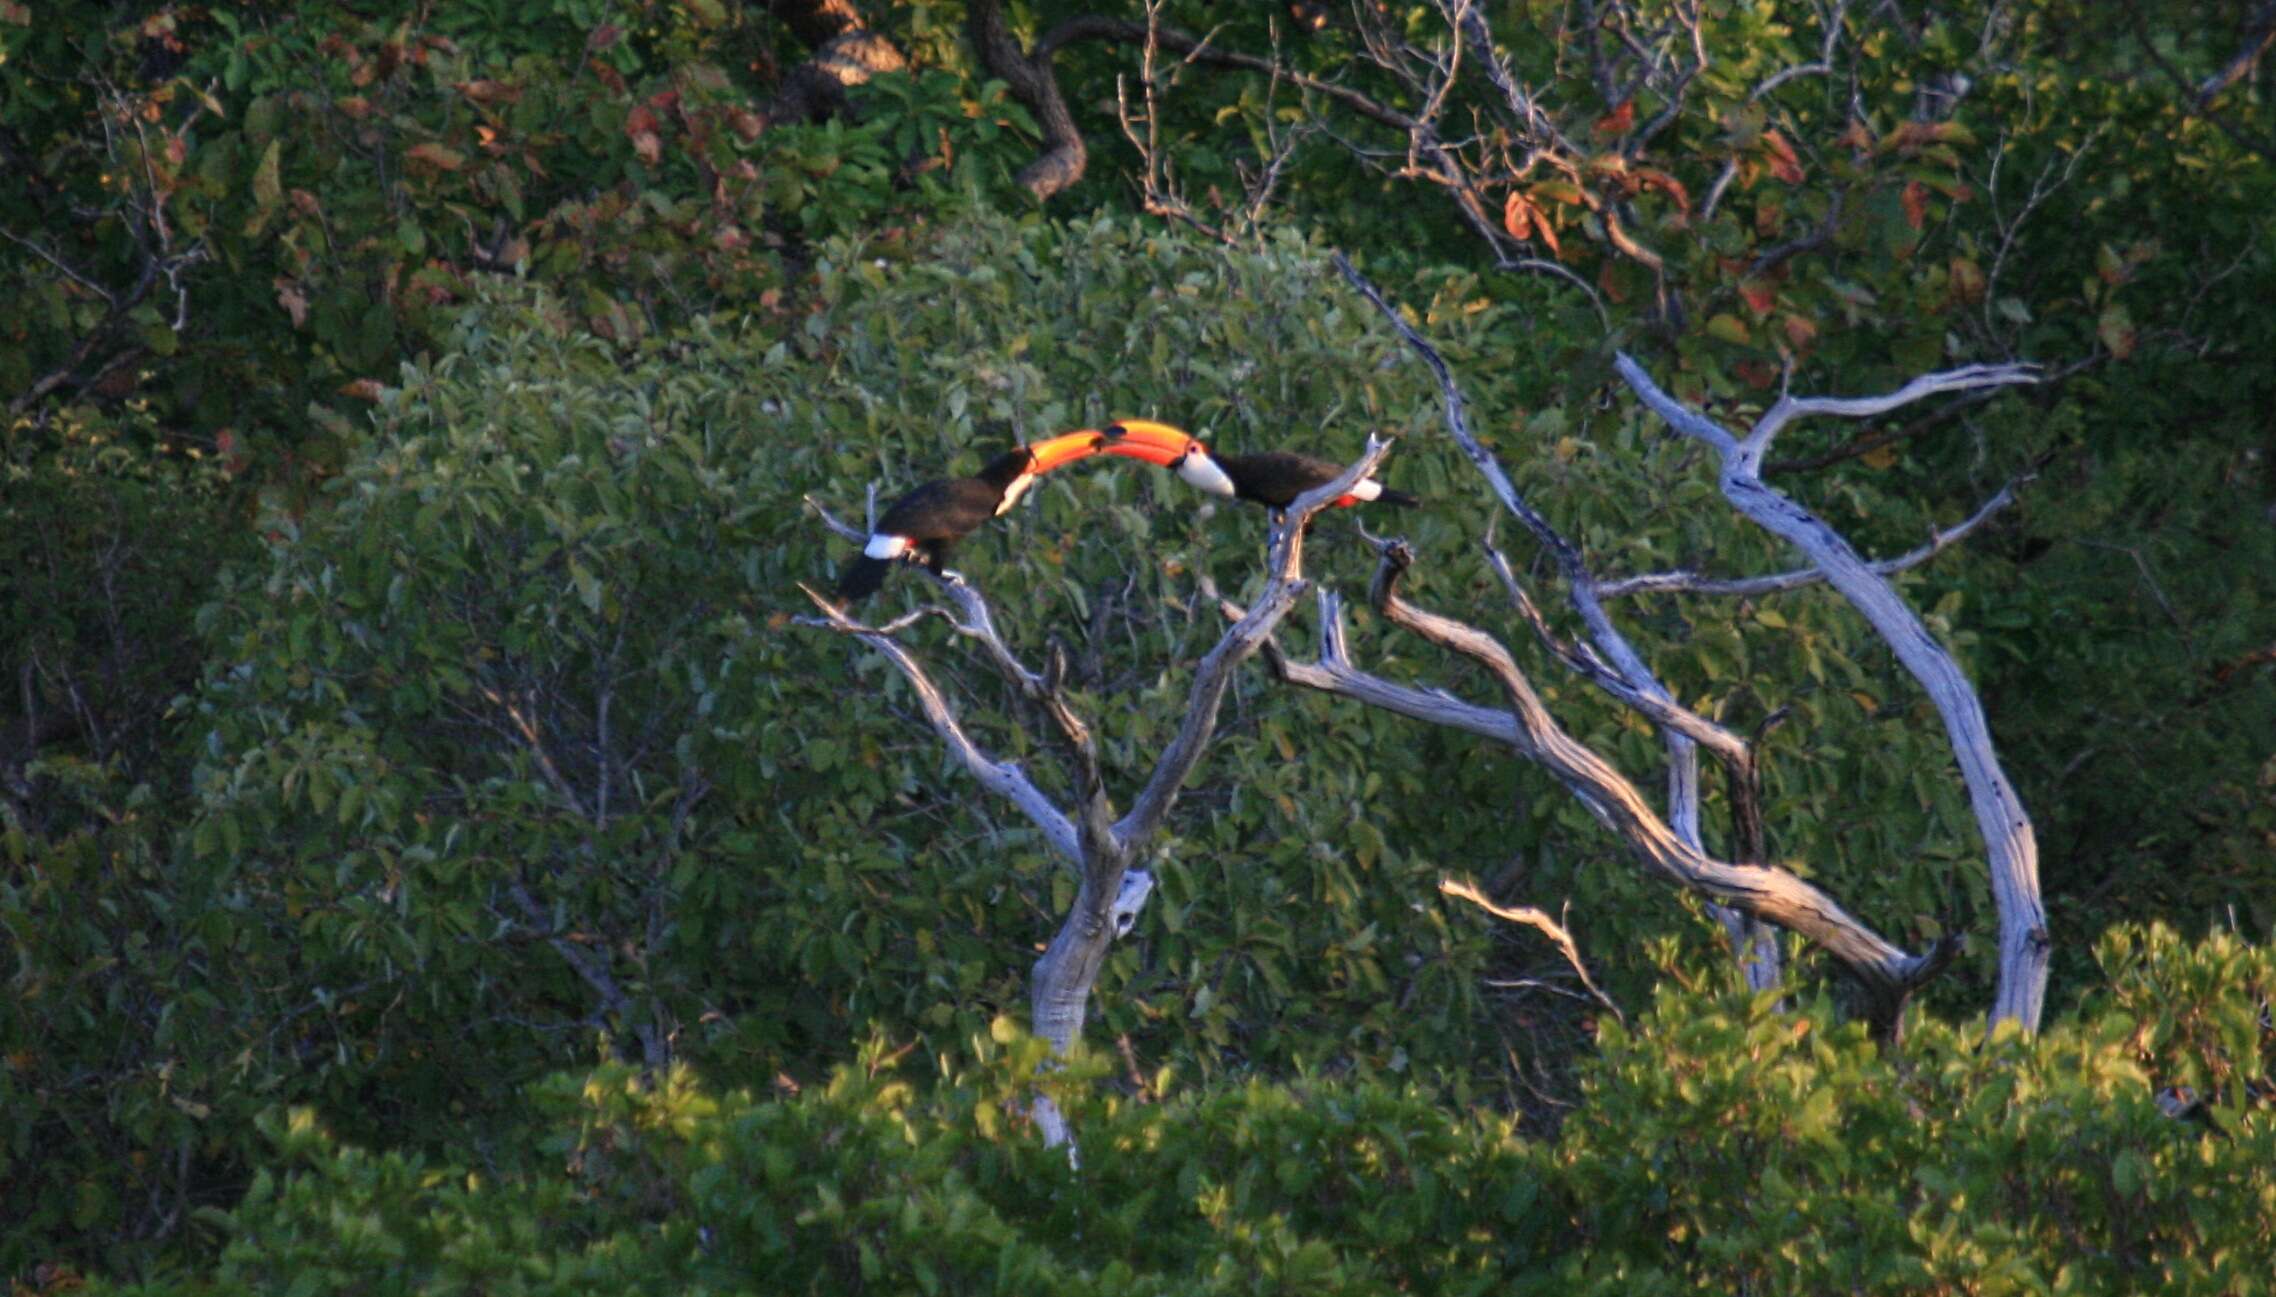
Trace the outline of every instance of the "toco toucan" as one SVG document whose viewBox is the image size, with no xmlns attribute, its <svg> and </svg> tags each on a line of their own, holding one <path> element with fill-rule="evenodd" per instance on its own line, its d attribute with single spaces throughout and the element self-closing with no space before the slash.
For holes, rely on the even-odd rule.
<svg viewBox="0 0 2276 1297">
<path fill-rule="evenodd" d="M 1341 474 L 1345 466 L 1294 452 L 1270 451 L 1239 455 L 1213 455 L 1200 441 L 1171 425 L 1144 419 L 1123 419 L 1103 429 L 1105 453 L 1141 459 L 1171 469 L 1185 482 L 1205 492 L 1259 503 L 1273 510 L 1283 510 L 1304 492 L 1329 482 Z M 1408 507 L 1421 503 L 1417 497 L 1387 488 L 1372 479 L 1364 479 L 1333 503 L 1337 507 L 1349 507 L 1366 501 Z"/>
<path fill-rule="evenodd" d="M 1098 452 L 1106 441 L 1102 433 L 1084 429 L 1023 447 L 994 458 L 974 477 L 934 480 L 922 484 L 895 501 L 876 522 L 864 548 L 842 575 L 835 592 L 841 600 L 857 600 L 876 592 L 893 562 L 918 562 L 937 574 L 952 546 L 990 518 L 1007 513 L 1042 474 L 1066 462 Z"/>
</svg>

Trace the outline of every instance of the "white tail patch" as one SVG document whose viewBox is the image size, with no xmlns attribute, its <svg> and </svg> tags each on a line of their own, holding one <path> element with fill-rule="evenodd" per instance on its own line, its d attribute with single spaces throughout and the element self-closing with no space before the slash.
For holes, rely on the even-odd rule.
<svg viewBox="0 0 2276 1297">
<path fill-rule="evenodd" d="M 1381 484 L 1371 479 L 1363 479 L 1352 487 L 1347 494 L 1360 501 L 1370 501 L 1378 499 L 1384 490 Z"/>
<path fill-rule="evenodd" d="M 1210 494 L 1226 497 L 1236 496 L 1236 488 L 1231 479 L 1205 449 L 1198 445 L 1193 445 L 1178 463 L 1176 470 L 1178 476 L 1190 486 Z"/>
<path fill-rule="evenodd" d="M 907 537 L 878 533 L 870 536 L 862 552 L 868 558 L 887 561 L 899 559 L 909 551 L 913 542 Z"/>
<path fill-rule="evenodd" d="M 1022 473 L 1007 486 L 1001 501 L 994 511 L 995 516 L 1002 516 L 1010 511 L 1037 481 L 1037 475 L 1033 473 Z"/>
</svg>

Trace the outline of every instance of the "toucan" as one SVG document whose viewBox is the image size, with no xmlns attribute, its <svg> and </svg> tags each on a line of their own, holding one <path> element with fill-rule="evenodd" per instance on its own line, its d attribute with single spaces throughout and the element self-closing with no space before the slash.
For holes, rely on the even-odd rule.
<svg viewBox="0 0 2276 1297">
<path fill-rule="evenodd" d="M 842 576 L 835 591 L 842 601 L 859 600 L 879 589 L 892 562 L 918 562 L 938 575 L 952 546 L 989 519 L 1007 513 L 1044 473 L 1072 460 L 1099 452 L 1107 440 L 1101 432 L 1085 429 L 1019 448 L 990 460 L 975 477 L 929 480 L 896 500 L 877 521 L 863 549 Z"/>
<path fill-rule="evenodd" d="M 1269 451 L 1240 455 L 1213 455 L 1198 439 L 1168 424 L 1142 419 L 1123 419 L 1100 429 L 1105 453 L 1141 459 L 1171 469 L 1186 483 L 1208 493 L 1256 502 L 1276 511 L 1286 509 L 1298 496 L 1341 475 L 1345 466 L 1295 452 Z M 1333 503 L 1340 508 L 1371 501 L 1403 507 L 1420 504 L 1418 497 L 1386 488 L 1372 479 L 1364 479 Z"/>
</svg>

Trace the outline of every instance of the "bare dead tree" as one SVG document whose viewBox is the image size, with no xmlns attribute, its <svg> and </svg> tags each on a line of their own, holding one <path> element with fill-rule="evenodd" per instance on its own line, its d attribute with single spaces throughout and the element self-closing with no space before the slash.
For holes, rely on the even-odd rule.
<svg viewBox="0 0 2276 1297">
<path fill-rule="evenodd" d="M 1924 689 L 1940 714 L 1963 777 L 1988 857 L 2000 931 L 1999 979 L 1990 1017 L 2036 1031 L 2042 1010 L 2051 946 L 2039 885 L 2035 836 L 2026 812 L 2000 764 L 1979 699 L 1958 664 L 1890 585 L 1838 532 L 1791 498 L 1767 485 L 1759 474 L 1776 434 L 1797 418 L 1820 414 L 1849 418 L 1870 417 L 1940 392 L 1973 390 L 2036 382 L 2030 366 L 1978 366 L 1924 375 L 1886 396 L 1854 399 L 1780 397 L 1742 439 L 1665 394 L 1636 361 L 1622 353 L 1615 362 L 1621 376 L 1644 403 L 1676 430 L 1713 448 L 1722 458 L 1721 485 L 1725 497 L 1746 517 L 1799 548 L 1830 585 L 1862 615 Z"/>
<path fill-rule="evenodd" d="M 1693 851 L 1702 853 L 1698 751 L 1703 745 L 1724 768 L 1733 808 L 1735 838 L 1742 858 L 1759 862 L 1765 853 L 1759 810 L 1759 778 L 1752 744 L 1732 730 L 1678 704 L 1606 613 L 1604 588 L 1577 546 L 1523 499 L 1495 457 L 1479 441 L 1469 425 L 1466 401 L 1446 361 L 1349 262 L 1338 254 L 1336 264 L 1349 283 L 1377 308 L 1438 377 L 1448 430 L 1503 505 L 1553 559 L 1566 586 L 1568 600 L 1588 631 L 1590 645 L 1566 647 L 1557 642 L 1497 550 L 1485 547 L 1516 609 L 1567 665 L 1629 707 L 1641 712 L 1660 730 L 1668 756 L 1667 819 L 1677 837 Z M 1739 910 L 1718 906 L 1712 913 L 1725 928 L 1752 988 L 1767 989 L 1779 983 L 1780 958 L 1775 938 Z"/>
<path fill-rule="evenodd" d="M 1908 996 L 1943 969 L 1957 949 L 1952 936 L 1921 954 L 1905 951 L 1850 914 L 1827 892 L 1781 866 L 1719 861 L 1682 839 L 1624 774 L 1557 724 L 1509 650 L 1490 633 L 1410 603 L 1398 588 L 1417 559 L 1403 541 L 1382 542 L 1370 600 L 1389 622 L 1480 666 L 1500 685 L 1505 703 L 1500 709 L 1466 702 L 1446 692 L 1393 682 L 1354 667 L 1345 644 L 1340 601 L 1325 592 L 1320 600 L 1321 639 L 1316 661 L 1299 663 L 1282 656 L 1273 662 L 1282 679 L 1417 719 L 1502 740 L 1518 756 L 1547 770 L 1652 873 L 1740 914 L 1783 927 L 1821 946 L 1854 978 L 1866 994 L 1868 1018 L 1883 1035 L 1894 1034 Z"/>
<path fill-rule="evenodd" d="M 820 615 L 798 618 L 799 624 L 854 637 L 891 663 L 909 683 L 930 726 L 984 790 L 1013 804 L 1077 875 L 1078 895 L 1031 973 L 1032 1030 L 1063 1054 L 1080 1038 L 1090 996 L 1110 944 L 1133 925 L 1151 887 L 1151 876 L 1138 867 L 1213 734 L 1222 699 L 1240 665 L 1258 652 L 1309 584 L 1302 574 L 1304 534 L 1310 520 L 1381 463 L 1392 444 L 1373 437 L 1361 457 L 1335 480 L 1301 496 L 1290 506 L 1269 550 L 1265 585 L 1251 608 L 1222 635 L 1195 670 L 1181 724 L 1127 809 L 1117 818 L 1093 735 L 1064 694 L 1065 654 L 1054 649 L 1040 672 L 1024 665 L 998 633 L 985 596 L 973 583 L 950 573 L 939 584 L 953 606 L 929 605 L 882 625 L 864 624 L 814 590 L 802 586 Z M 1076 799 L 1071 809 L 1059 806 L 1018 764 L 992 758 L 972 739 L 934 676 L 901 637 L 905 631 L 932 618 L 945 621 L 955 635 L 975 642 L 1012 691 L 1035 704 L 1058 733 Z M 1035 1112 L 1048 1144 L 1066 1143 L 1070 1135 L 1056 1107 L 1044 1100 Z M 866 534 L 823 513 L 824 522 L 841 535 L 859 542 Z"/>
<path fill-rule="evenodd" d="M 1947 963 L 1957 948 L 1952 935 L 1921 955 L 1908 954 L 1849 914 L 1820 889 L 1764 862 L 1753 744 L 1675 701 L 1604 611 L 1605 595 L 1653 589 L 1699 593 L 1788 588 L 1823 579 L 1852 602 L 1931 693 L 1963 769 L 1990 855 L 2002 933 L 2000 986 L 1991 1015 L 2035 1030 L 2043 998 L 2048 943 L 2028 819 L 2000 773 L 1977 698 L 1954 663 L 1891 589 L 1881 573 L 1925 560 L 1949 543 L 1943 536 L 1889 564 L 1871 565 L 1827 525 L 1759 480 L 1762 460 L 1778 430 L 1806 413 L 1867 417 L 1942 392 L 1965 392 L 2034 381 L 2026 366 L 1982 366 L 1921 377 L 1891 396 L 1858 400 L 1784 397 L 1743 442 L 1664 396 L 1630 359 L 1620 357 L 1621 374 L 1653 410 L 1724 454 L 1724 491 L 1744 514 L 1800 547 L 1812 565 L 1805 571 L 1720 583 L 1681 572 L 1601 582 L 1578 549 L 1527 503 L 1469 427 L 1465 400 L 1448 364 L 1362 275 L 1339 257 L 1339 269 L 1439 376 L 1448 429 L 1506 510 L 1537 540 L 1560 574 L 1587 638 L 1567 645 L 1554 635 L 1498 549 L 1485 548 L 1518 613 L 1562 664 L 1648 719 L 1661 733 L 1669 754 L 1669 811 L 1654 813 L 1628 778 L 1556 725 L 1506 646 L 1486 631 L 1407 602 L 1398 584 L 1417 559 L 1402 543 L 1384 543 L 1371 599 L 1390 622 L 1481 665 L 1500 683 L 1507 706 L 1495 709 L 1367 674 L 1351 664 L 1336 600 L 1323 592 L 1318 660 L 1300 664 L 1268 645 L 1268 660 L 1283 680 L 1501 741 L 1551 772 L 1652 871 L 1720 905 L 1744 960 L 1760 960 L 1739 916 L 1776 924 L 1824 947 L 1866 989 L 1869 1015 L 1883 1030 L 1893 1029 L 1906 997 Z M 1704 746 L 1730 775 L 1736 862 L 1715 861 L 1699 842 L 1696 755 Z M 1971 529 L 2012 495 L 2007 487 L 1957 531 Z"/>
</svg>

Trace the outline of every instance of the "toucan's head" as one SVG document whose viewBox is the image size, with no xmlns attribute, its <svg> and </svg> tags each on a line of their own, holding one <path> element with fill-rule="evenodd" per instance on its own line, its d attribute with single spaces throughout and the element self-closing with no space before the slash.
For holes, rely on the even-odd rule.
<svg viewBox="0 0 2276 1297">
<path fill-rule="evenodd" d="M 1032 447 L 1022 446 L 990 460 L 977 475 L 977 479 L 999 488 L 1001 495 L 994 510 L 995 516 L 1002 516 L 1016 504 L 1036 480 L 1036 456 Z"/>
<path fill-rule="evenodd" d="M 1105 453 L 1137 458 L 1169 469 L 1190 485 L 1209 494 L 1231 497 L 1236 494 L 1234 483 L 1201 442 L 1172 425 L 1148 419 L 1122 419 L 1103 428 Z"/>
<path fill-rule="evenodd" d="M 1097 453 L 1106 441 L 1104 434 L 1091 430 L 1082 430 L 1018 448 L 989 462 L 978 475 L 980 479 L 999 487 L 1003 491 L 995 512 L 998 517 L 1010 511 L 1045 472 L 1069 461 Z"/>
</svg>

